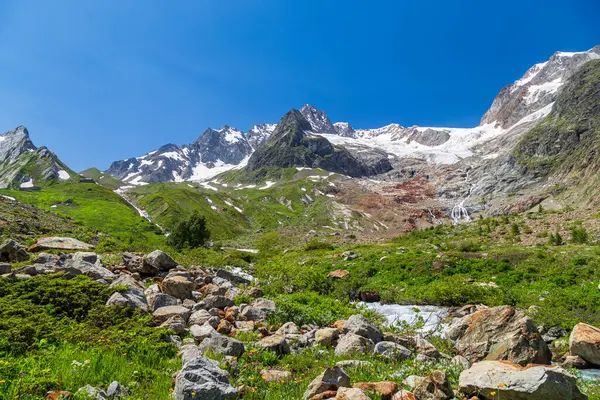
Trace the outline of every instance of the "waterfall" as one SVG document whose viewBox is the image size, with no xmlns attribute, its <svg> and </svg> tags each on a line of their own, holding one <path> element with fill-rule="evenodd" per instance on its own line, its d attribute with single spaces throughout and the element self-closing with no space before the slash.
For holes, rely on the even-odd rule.
<svg viewBox="0 0 600 400">
<path fill-rule="evenodd" d="M 469 184 L 469 179 L 470 167 L 466 174 L 465 183 L 468 188 L 467 196 L 459 202 L 455 204 L 451 211 L 450 216 L 454 224 L 458 224 L 471 222 L 472 220 L 465 206 L 464 205 L 466 201 L 470 198 L 471 192 L 471 187 Z"/>
</svg>

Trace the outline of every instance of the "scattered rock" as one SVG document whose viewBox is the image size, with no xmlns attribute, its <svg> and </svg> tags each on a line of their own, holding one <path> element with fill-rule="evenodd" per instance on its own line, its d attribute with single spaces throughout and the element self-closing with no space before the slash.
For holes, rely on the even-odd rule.
<svg viewBox="0 0 600 400">
<path fill-rule="evenodd" d="M 284 324 L 274 333 L 281 335 L 295 334 L 299 334 L 301 332 L 300 331 L 296 324 L 292 322 L 288 322 Z"/>
<path fill-rule="evenodd" d="M 10 262 L 15 263 L 20 262 L 27 261 L 30 257 L 24 247 L 20 245 L 14 240 L 9 239 L 0 245 L 0 261 L 5 262 Z M 8 272 L 4 272 L 6 273 L 10 272 L 10 269 Z"/>
<path fill-rule="evenodd" d="M 150 311 L 153 312 L 160 308 L 170 306 L 174 306 L 178 305 L 178 301 L 175 297 L 162 293 L 152 293 L 148 295 L 147 294 L 146 298 L 148 305 Z"/>
<path fill-rule="evenodd" d="M 192 292 L 195 288 L 195 284 L 191 281 L 187 279 L 183 276 L 172 276 L 166 278 L 162 281 L 161 286 L 163 293 L 170 295 L 178 299 L 183 300 L 188 299 L 192 299 Z"/>
<path fill-rule="evenodd" d="M 371 400 L 365 393 L 365 392 L 358 388 L 354 388 L 340 387 L 337 391 L 335 399 L 338 400 Z"/>
<path fill-rule="evenodd" d="M 181 316 L 184 321 L 186 321 L 190 315 L 190 310 L 180 305 L 173 306 L 169 306 L 163 307 L 156 309 L 153 313 L 153 321 L 157 326 L 163 323 L 173 316 L 177 315 Z"/>
<path fill-rule="evenodd" d="M 336 363 L 336 366 L 344 368 L 345 367 L 353 368 L 370 367 L 372 366 L 372 363 L 368 361 L 356 360 L 343 360 Z"/>
<path fill-rule="evenodd" d="M 291 372 L 287 371 L 278 370 L 272 369 L 264 369 L 259 372 L 263 381 L 268 383 L 271 382 L 283 382 L 291 380 L 292 376 Z"/>
<path fill-rule="evenodd" d="M 86 386 L 79 388 L 75 395 L 77 399 L 78 396 L 84 398 L 98 400 L 107 400 L 107 395 L 105 392 L 90 385 L 86 385 Z"/>
<path fill-rule="evenodd" d="M 355 259 L 359 257 L 359 255 L 352 251 L 346 251 L 341 254 L 342 259 L 345 261 L 350 261 Z"/>
<path fill-rule="evenodd" d="M 318 345 L 327 346 L 333 346 L 337 343 L 340 334 L 338 328 L 324 328 L 316 331 L 315 334 L 315 341 Z"/>
<path fill-rule="evenodd" d="M 413 390 L 415 397 L 420 400 L 448 400 L 453 398 L 454 394 L 445 372 L 438 370 L 433 372 L 418 383 Z"/>
<path fill-rule="evenodd" d="M 369 303 L 379 302 L 382 299 L 377 291 L 360 291 L 359 294 L 359 299 L 364 302 Z"/>
<path fill-rule="evenodd" d="M 178 265 L 171 256 L 164 252 L 160 250 L 155 250 L 149 254 L 143 259 L 143 263 L 152 267 L 160 271 L 167 271 L 172 268 L 174 268 Z"/>
<path fill-rule="evenodd" d="M 459 379 L 459 390 L 467 394 L 490 400 L 499 398 L 503 400 L 581 400 L 588 398 L 579 391 L 576 383 L 576 379 L 562 368 L 537 365 L 529 365 L 525 367 L 508 362 L 490 361 L 484 361 L 475 364 L 468 370 L 462 372 Z"/>
<path fill-rule="evenodd" d="M 175 400 L 233 400 L 238 398 L 238 390 L 231 386 L 226 373 L 222 370 L 213 362 L 205 357 L 200 356 L 185 363 L 182 369 L 177 376 L 173 395 Z"/>
<path fill-rule="evenodd" d="M 2 275 L 10 273 L 12 268 L 11 269 L 11 265 L 9 264 L 0 263 L 0 275 Z"/>
<path fill-rule="evenodd" d="M 381 330 L 374 325 L 366 318 L 362 315 L 358 314 L 357 315 L 353 315 L 345 322 L 344 327 L 344 332 L 349 332 L 370 339 L 373 343 L 377 343 L 383 340 L 383 335 Z"/>
<path fill-rule="evenodd" d="M 202 352 L 210 351 L 214 353 L 222 354 L 227 356 L 240 357 L 245 351 L 245 347 L 243 343 L 239 341 L 229 337 L 217 334 L 216 336 L 211 336 L 206 338 L 200 343 L 199 348 Z"/>
<path fill-rule="evenodd" d="M 122 385 L 117 381 L 113 381 L 108 387 L 106 393 L 109 399 L 119 399 L 124 398 L 129 396 L 127 388 Z"/>
<path fill-rule="evenodd" d="M 148 310 L 148 305 L 145 296 L 134 290 L 130 290 L 125 292 L 117 292 L 113 293 L 107 301 L 106 306 L 117 305 L 123 307 L 127 307 L 134 310 L 137 309 L 147 312 Z"/>
<path fill-rule="evenodd" d="M 252 282 L 250 280 L 243 277 L 235 274 L 230 271 L 222 269 L 220 269 L 216 272 L 216 276 L 222 278 L 226 279 L 234 283 L 244 285 L 248 285 Z"/>
<path fill-rule="evenodd" d="M 412 356 L 412 352 L 408 349 L 401 345 L 391 342 L 382 341 L 376 344 L 374 348 L 374 352 L 383 356 L 387 358 L 396 360 L 401 361 L 408 359 Z"/>
<path fill-rule="evenodd" d="M 388 399 L 392 397 L 398 390 L 398 386 L 396 382 L 388 381 L 384 381 L 382 382 L 360 382 L 353 385 L 353 387 L 363 390 L 365 392 L 371 392 L 379 394 L 383 399 Z"/>
<path fill-rule="evenodd" d="M 94 246 L 83 242 L 76 239 L 65 237 L 44 237 L 37 240 L 37 242 L 30 246 L 28 250 L 32 252 L 36 252 L 44 250 L 56 249 L 61 250 L 90 250 L 94 248 Z"/>
<path fill-rule="evenodd" d="M 260 340 L 256 345 L 266 350 L 268 350 L 280 355 L 290 354 L 290 349 L 288 344 L 284 336 L 279 334 L 268 336 Z"/>
<path fill-rule="evenodd" d="M 412 390 L 424 380 L 425 378 L 421 376 L 413 375 L 409 375 L 411 376 L 406 377 L 402 382 L 403 385 L 410 388 Z"/>
<path fill-rule="evenodd" d="M 551 363 L 551 353 L 548 347 L 541 337 L 531 319 L 523 313 L 509 306 L 483 309 L 465 317 L 464 324 L 469 326 L 460 337 L 455 346 L 458 353 L 464 356 L 471 362 L 476 362 L 484 359 L 491 360 L 505 360 L 524 365 L 529 363 L 546 364 Z"/>
<path fill-rule="evenodd" d="M 412 392 L 401 390 L 393 396 L 391 400 L 418 400 Z"/>
<path fill-rule="evenodd" d="M 371 340 L 353 333 L 347 333 L 340 338 L 336 347 L 335 348 L 335 356 L 345 356 L 353 354 L 362 354 L 374 351 L 374 344 Z"/>
<path fill-rule="evenodd" d="M 337 270 L 329 272 L 328 277 L 330 278 L 337 279 L 341 279 L 345 278 L 350 275 L 349 271 L 340 269 Z"/>
<path fill-rule="evenodd" d="M 572 330 L 569 340 L 570 355 L 579 356 L 584 359 L 587 363 L 598 366 L 600 366 L 600 329 L 590 325 L 582 323 L 578 323 Z"/>
<path fill-rule="evenodd" d="M 205 339 L 210 337 L 214 337 L 219 335 L 217 331 L 209 324 L 203 325 L 190 325 L 190 331 L 191 335 L 200 343 Z"/>
<path fill-rule="evenodd" d="M 336 366 L 328 368 L 311 382 L 304 394 L 303 400 L 313 399 L 314 396 L 329 391 L 336 391 L 341 387 L 350 387 L 350 378 L 342 368 Z"/>
<path fill-rule="evenodd" d="M 184 334 L 185 330 L 185 322 L 181 316 L 179 315 L 174 315 L 162 324 L 159 326 L 169 329 L 173 331 L 178 335 Z"/>
<path fill-rule="evenodd" d="M 209 310 L 214 308 L 221 309 L 225 309 L 226 307 L 230 307 L 234 305 L 234 301 L 227 297 L 219 295 L 209 295 L 203 299 L 204 309 Z"/>
<path fill-rule="evenodd" d="M 577 355 L 573 356 L 574 355 L 566 355 L 562 363 L 560 365 L 561 368 L 567 369 L 571 368 L 584 369 L 588 367 L 588 364 L 584 359 Z"/>
</svg>

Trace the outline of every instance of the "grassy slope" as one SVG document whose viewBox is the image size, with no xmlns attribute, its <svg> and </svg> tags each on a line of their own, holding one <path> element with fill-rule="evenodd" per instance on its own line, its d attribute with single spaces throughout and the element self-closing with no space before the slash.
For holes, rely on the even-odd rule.
<svg viewBox="0 0 600 400">
<path fill-rule="evenodd" d="M 308 179 L 304 170 L 293 178 L 265 189 L 265 183 L 259 183 L 254 187 L 235 188 L 231 185 L 210 184 L 220 189 L 215 191 L 197 184 L 177 183 L 154 184 L 133 188 L 127 193 L 160 224 L 171 229 L 179 219 L 190 214 L 196 210 L 207 218 L 207 223 L 213 238 L 223 240 L 250 234 L 258 230 L 265 231 L 288 227 L 305 227 L 326 225 L 329 221 L 327 210 L 328 197 L 322 196 L 311 196 L 314 202 L 308 205 L 302 200 L 306 193 L 312 193 L 314 189 L 326 190 L 327 180 Z M 291 201 L 291 209 L 286 205 L 284 201 Z M 239 208 L 242 212 L 237 211 L 235 207 Z"/>
<path fill-rule="evenodd" d="M 48 186 L 37 192 L 25 192 L 13 190 L 0 190 L 1 194 L 11 196 L 22 202 L 26 203 L 70 217 L 87 228 L 109 234 L 115 240 L 125 246 L 135 248 L 148 249 L 162 245 L 165 237 L 157 233 L 160 231 L 152 224 L 143 218 L 119 196 L 110 190 L 95 184 L 84 184 L 69 182 L 61 182 Z M 69 205 L 63 203 L 69 199 L 73 202 Z"/>
<path fill-rule="evenodd" d="M 124 183 L 118 179 L 108 174 L 104 173 L 96 168 L 89 168 L 79 173 L 85 177 L 94 179 L 99 184 L 112 190 L 115 190 L 124 185 Z"/>
</svg>

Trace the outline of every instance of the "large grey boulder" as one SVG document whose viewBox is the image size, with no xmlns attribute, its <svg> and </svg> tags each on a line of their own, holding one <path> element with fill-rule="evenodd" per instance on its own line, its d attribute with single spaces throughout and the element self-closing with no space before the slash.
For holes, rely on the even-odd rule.
<svg viewBox="0 0 600 400">
<path fill-rule="evenodd" d="M 73 269 L 78 270 L 82 274 L 87 276 L 94 280 L 99 280 L 101 279 L 111 283 L 117 277 L 111 271 L 101 265 L 101 263 L 92 263 L 82 260 L 73 259 L 69 259 L 65 261 L 64 266 L 56 268 L 58 271 L 65 270 Z"/>
<path fill-rule="evenodd" d="M 160 250 L 156 250 L 145 256 L 143 262 L 146 264 L 157 269 L 159 271 L 168 271 L 169 269 L 177 267 L 177 263 L 171 256 L 164 252 Z"/>
<path fill-rule="evenodd" d="M 107 397 L 110 399 L 120 399 L 128 397 L 129 395 L 127 388 L 119 383 L 118 381 L 113 381 L 108 387 L 106 391 Z"/>
<path fill-rule="evenodd" d="M 200 343 L 199 347 L 202 352 L 211 351 L 211 352 L 225 355 L 229 356 L 240 357 L 245 351 L 245 347 L 243 343 L 239 341 L 229 337 L 221 335 L 211 336 L 206 338 Z"/>
<path fill-rule="evenodd" d="M 569 340 L 570 354 L 574 356 L 579 356 L 588 363 L 593 365 L 600 366 L 600 329 L 590 325 L 582 323 L 578 323 L 572 330 Z"/>
<path fill-rule="evenodd" d="M 371 340 L 353 333 L 347 333 L 340 338 L 336 346 L 334 351 L 336 356 L 345 356 L 355 354 L 362 354 L 372 352 L 374 349 L 374 344 Z"/>
<path fill-rule="evenodd" d="M 215 328 L 208 324 L 203 325 L 190 325 L 190 334 L 200 343 L 207 338 L 214 337 L 219 335 Z"/>
<path fill-rule="evenodd" d="M 578 390 L 575 378 L 562 368 L 556 367 L 533 365 L 525 367 L 507 362 L 491 361 L 483 361 L 475 364 L 469 369 L 462 372 L 459 379 L 459 391 L 488 400 L 583 400 L 588 398 Z"/>
<path fill-rule="evenodd" d="M 350 378 L 346 373 L 343 368 L 336 366 L 328 368 L 321 374 L 314 379 L 309 385 L 303 396 L 303 400 L 308 400 L 321 393 L 329 391 L 336 391 L 341 387 L 350 387 Z"/>
<path fill-rule="evenodd" d="M 404 346 L 393 342 L 383 341 L 376 344 L 374 348 L 375 353 L 390 359 L 401 361 L 409 358 L 412 356 L 412 352 Z"/>
<path fill-rule="evenodd" d="M 230 307 L 234 305 L 234 301 L 226 296 L 214 295 L 209 295 L 201 301 L 204 305 L 203 309 L 209 310 L 214 308 L 219 309 L 225 309 L 226 307 Z"/>
<path fill-rule="evenodd" d="M 465 317 L 464 323 L 467 327 L 455 345 L 458 354 L 465 356 L 472 363 L 483 360 L 505 360 L 523 365 L 531 363 L 540 364 L 549 364 L 551 360 L 551 353 L 547 345 L 542 338 L 532 320 L 522 312 L 510 306 L 502 306 L 493 308 L 483 309 Z"/>
<path fill-rule="evenodd" d="M 7 240 L 0 245 L 0 262 L 20 262 L 27 261 L 30 257 L 25 248 L 17 243 L 15 240 Z"/>
<path fill-rule="evenodd" d="M 238 391 L 230 384 L 226 373 L 222 370 L 213 362 L 205 357 L 200 356 L 185 363 L 177 377 L 173 394 L 175 400 L 233 400 L 238 398 Z"/>
<path fill-rule="evenodd" d="M 183 306 L 179 305 L 169 306 L 163 307 L 156 309 L 153 313 L 153 321 L 157 326 L 163 323 L 173 316 L 177 315 L 181 316 L 184 321 L 187 321 L 190 315 L 191 311 L 187 308 Z"/>
<path fill-rule="evenodd" d="M 204 309 L 200 309 L 200 310 L 193 312 L 189 318 L 188 323 L 190 326 L 193 325 L 204 325 L 212 316 L 208 311 Z"/>
<path fill-rule="evenodd" d="M 173 306 L 178 305 L 178 301 L 175 297 L 162 293 L 151 293 L 145 296 L 148 304 L 149 309 L 153 312 L 162 307 Z"/>
<path fill-rule="evenodd" d="M 383 340 L 383 335 L 382 331 L 373 324 L 366 318 L 362 315 L 358 314 L 357 315 L 353 315 L 345 322 L 344 327 L 344 332 L 349 332 L 370 339 L 373 343 L 377 343 Z"/>
<path fill-rule="evenodd" d="M 316 330 L 314 339 L 318 345 L 327 346 L 332 346 L 336 344 L 338 340 L 339 336 L 339 330 L 336 328 L 325 328 Z"/>
<path fill-rule="evenodd" d="M 113 293 L 107 301 L 106 306 L 116 305 L 123 307 L 127 307 L 134 310 L 137 309 L 147 312 L 148 311 L 148 307 L 145 296 L 139 294 L 139 292 L 134 290 L 129 290 L 125 292 L 117 292 Z"/>
</svg>

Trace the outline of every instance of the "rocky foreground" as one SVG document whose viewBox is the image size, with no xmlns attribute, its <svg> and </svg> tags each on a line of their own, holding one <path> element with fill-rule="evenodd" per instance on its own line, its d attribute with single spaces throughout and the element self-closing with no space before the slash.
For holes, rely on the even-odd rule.
<svg viewBox="0 0 600 400">
<path fill-rule="evenodd" d="M 236 387 L 231 384 L 229 373 L 222 368 L 223 363 L 234 364 L 247 350 L 247 344 L 235 338 L 244 333 L 259 333 L 252 347 L 276 355 L 299 354 L 311 347 L 332 348 L 336 356 L 344 359 L 326 369 L 305 388 L 303 400 L 340 399 L 446 400 L 451 399 L 553 400 L 587 399 L 577 386 L 576 378 L 567 369 L 600 366 L 600 329 L 581 323 L 574 327 L 567 344 L 565 331 L 560 328 L 538 328 L 525 312 L 509 306 L 493 307 L 468 305 L 450 312 L 451 318 L 442 334 L 453 343 L 452 354 L 447 354 L 438 350 L 424 334 L 405 335 L 383 330 L 359 313 L 329 326 L 297 325 L 292 322 L 273 327 L 267 320 L 277 309 L 274 301 L 264 298 L 258 281 L 243 272 L 225 268 L 213 270 L 194 266 L 187 268 L 178 264 L 171 256 L 159 250 L 146 255 L 123 253 L 119 265 L 104 265 L 101 257 L 94 252 L 52 253 L 30 253 L 47 249 L 70 250 L 87 249 L 86 244 L 67 238 L 46 238 L 26 249 L 13 240 L 0 244 L 0 261 L 17 263 L 30 260 L 31 264 L 14 269 L 8 263 L 0 264 L 2 276 L 12 282 L 50 273 L 62 273 L 65 279 L 82 274 L 115 290 L 105 305 L 116 305 L 152 315 L 154 325 L 167 328 L 173 333 L 165 339 L 179 346 L 182 368 L 173 377 L 173 398 L 178 400 L 201 399 L 205 400 L 236 399 L 251 391 L 251 383 Z M 392 381 L 357 381 L 350 372 L 371 363 L 353 358 L 365 354 L 388 359 L 447 366 L 425 376 L 404 376 L 399 371 L 396 377 L 403 380 L 402 386 Z M 76 394 L 98 399 L 127 398 L 127 388 L 114 381 L 107 389 L 84 386 Z M 264 368 L 260 374 L 264 381 L 290 381 L 295 378 L 289 370 Z M 453 387 L 447 375 L 453 371 L 461 371 L 457 386 Z M 50 392 L 47 398 L 69 398 L 70 392 Z M 246 304 L 235 305 L 235 298 L 249 299 Z"/>
</svg>

